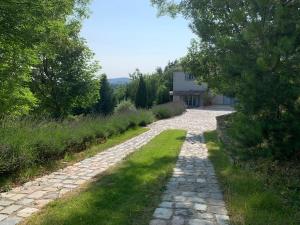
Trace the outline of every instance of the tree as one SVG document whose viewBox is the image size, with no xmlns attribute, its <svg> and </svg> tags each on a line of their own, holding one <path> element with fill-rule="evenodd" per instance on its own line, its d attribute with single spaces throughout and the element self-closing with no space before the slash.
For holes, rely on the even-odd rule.
<svg viewBox="0 0 300 225">
<path fill-rule="evenodd" d="M 291 157 L 300 150 L 300 68 L 299 64 L 300 54 L 300 32 L 299 28 L 300 20 L 300 1 L 286 0 L 255 0 L 232 1 L 222 0 L 183 0 L 176 3 L 166 0 L 152 0 L 152 3 L 160 8 L 160 13 L 169 13 L 173 16 L 180 12 L 191 21 L 191 27 L 199 39 L 194 41 L 185 60 L 185 69 L 189 72 L 195 74 L 199 80 L 208 82 L 209 86 L 220 92 L 228 93 L 235 96 L 238 100 L 237 109 L 238 113 L 235 119 L 238 139 L 243 146 L 249 149 L 264 150 L 271 150 L 272 155 L 278 158 Z M 260 135 L 248 135 L 250 130 L 258 130 Z"/>
<path fill-rule="evenodd" d="M 127 85 L 117 85 L 119 86 L 115 86 L 113 89 L 114 95 L 116 99 L 116 100 L 119 104 L 121 101 L 126 101 L 128 97 L 127 94 L 128 96 L 127 91 Z"/>
<path fill-rule="evenodd" d="M 137 80 L 141 77 L 139 76 L 142 76 L 142 74 L 138 68 L 136 68 L 134 72 L 129 74 L 129 76 L 131 79 L 132 80 Z"/>
<path fill-rule="evenodd" d="M 147 106 L 147 90 L 145 81 L 143 76 L 141 75 L 140 74 L 138 81 L 139 79 L 138 86 L 135 99 L 135 104 L 137 108 L 146 108 Z"/>
<path fill-rule="evenodd" d="M 168 88 L 164 85 L 160 85 L 158 88 L 157 93 L 157 97 L 156 102 L 157 104 L 161 104 L 166 103 L 170 101 L 170 96 Z"/>
<path fill-rule="evenodd" d="M 116 104 L 115 99 L 113 94 L 113 90 L 108 82 L 107 77 L 105 74 L 103 74 L 100 79 L 100 88 L 99 90 L 100 98 L 98 101 L 98 102 L 95 107 L 95 111 L 104 115 L 108 115 L 112 113 Z"/>
<path fill-rule="evenodd" d="M 0 1 L 0 4 L 0 97 L 0 117 L 12 115 L 17 116 L 27 114 L 38 102 L 36 98 L 31 92 L 29 87 L 31 79 L 31 68 L 39 62 L 38 51 L 42 48 L 46 48 L 47 38 L 50 34 L 59 37 L 65 34 L 67 21 L 78 21 L 86 16 L 87 12 L 86 7 L 89 1 L 87 0 L 61 0 L 58 5 L 56 0 L 34 0 L 36 1 L 26 0 L 18 1 L 12 0 Z"/>
<path fill-rule="evenodd" d="M 159 78 L 157 74 L 152 74 L 148 75 L 144 75 L 144 79 L 146 87 L 147 98 L 147 102 L 146 104 L 148 108 L 150 108 L 156 103 Z"/>
<path fill-rule="evenodd" d="M 37 112 L 45 114 L 49 114 L 54 117 L 64 117 L 71 113 L 75 109 L 84 109 L 89 107 L 96 103 L 99 97 L 98 88 L 98 82 L 96 79 L 96 74 L 99 68 L 96 62 L 93 61 L 93 55 L 82 40 L 75 36 L 62 41 L 63 40 L 55 41 L 52 43 L 58 47 L 53 55 L 49 53 L 41 54 L 42 63 L 36 66 L 32 76 L 32 82 L 31 86 L 33 92 L 39 101 L 39 105 L 36 109 Z"/>
<path fill-rule="evenodd" d="M 163 69 L 163 71 L 159 73 L 161 75 L 162 79 L 163 85 L 165 85 L 168 90 L 171 91 L 173 90 L 173 73 L 176 72 L 181 71 L 183 70 L 181 61 L 175 60 L 176 61 L 168 62 L 167 66 Z"/>
<path fill-rule="evenodd" d="M 134 73 L 130 74 L 132 81 L 126 85 L 126 96 L 133 101 L 136 102 L 137 92 L 139 87 L 140 79 L 141 75 L 145 84 L 147 96 L 146 95 L 147 102 L 145 106 L 149 108 L 156 104 L 167 103 L 170 99 L 169 93 L 173 88 L 173 72 L 182 70 L 180 62 L 176 60 L 173 62 L 169 62 L 167 66 L 163 69 L 158 67 L 155 72 L 148 74 L 142 74 L 137 68 Z"/>
</svg>

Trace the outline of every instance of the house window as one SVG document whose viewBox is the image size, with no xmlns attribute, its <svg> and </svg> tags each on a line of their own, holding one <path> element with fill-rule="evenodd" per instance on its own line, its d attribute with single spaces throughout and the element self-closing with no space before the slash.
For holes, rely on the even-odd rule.
<svg viewBox="0 0 300 225">
<path fill-rule="evenodd" d="M 185 74 L 185 80 L 194 80 L 195 79 L 193 75 L 187 74 Z"/>
</svg>

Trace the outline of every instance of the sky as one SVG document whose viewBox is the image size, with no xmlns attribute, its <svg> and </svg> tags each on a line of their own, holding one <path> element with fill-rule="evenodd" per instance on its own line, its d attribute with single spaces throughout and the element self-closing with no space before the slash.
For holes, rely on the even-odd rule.
<svg viewBox="0 0 300 225">
<path fill-rule="evenodd" d="M 84 21 L 81 35 L 85 38 L 89 46 L 95 54 L 95 58 L 99 61 L 102 68 L 101 72 L 106 73 L 109 78 L 126 77 L 138 67 L 142 73 L 149 73 L 154 72 L 157 67 L 164 67 L 170 61 L 183 57 L 186 53 L 191 40 L 194 36 L 188 26 L 188 21 L 180 17 L 173 19 L 167 16 L 161 17 L 157 17 L 157 9 L 151 6 L 150 0 L 93 0 L 90 6 L 91 14 L 89 18 Z"/>
</svg>

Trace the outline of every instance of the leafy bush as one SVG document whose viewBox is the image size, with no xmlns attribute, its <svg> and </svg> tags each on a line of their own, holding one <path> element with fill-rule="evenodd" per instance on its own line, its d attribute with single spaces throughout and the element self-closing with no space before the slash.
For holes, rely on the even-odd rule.
<svg viewBox="0 0 300 225">
<path fill-rule="evenodd" d="M 121 101 L 115 108 L 115 113 L 120 113 L 131 112 L 136 111 L 136 107 L 135 106 L 132 102 L 128 100 L 123 100 L 125 101 Z"/>
<path fill-rule="evenodd" d="M 171 102 L 169 103 L 153 106 L 152 111 L 156 117 L 156 118 L 161 119 L 168 118 L 182 114 L 186 109 L 186 105 L 182 102 Z"/>
<path fill-rule="evenodd" d="M 28 167 L 45 163 L 50 160 L 61 158 L 68 152 L 82 151 L 92 144 L 116 134 L 121 133 L 132 127 L 150 124 L 154 119 L 154 115 L 151 111 L 138 110 L 138 111 L 112 115 L 108 117 L 93 116 L 82 117 L 77 119 L 60 121 L 24 119 L 22 120 L 4 120 L 0 122 L 0 174 L 9 173 Z"/>
</svg>

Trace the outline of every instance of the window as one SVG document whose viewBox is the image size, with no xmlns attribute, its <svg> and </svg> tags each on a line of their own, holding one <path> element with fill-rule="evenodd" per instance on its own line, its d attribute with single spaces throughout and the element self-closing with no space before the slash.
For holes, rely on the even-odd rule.
<svg viewBox="0 0 300 225">
<path fill-rule="evenodd" d="M 194 80 L 195 79 L 193 75 L 187 74 L 185 74 L 185 80 Z"/>
</svg>

